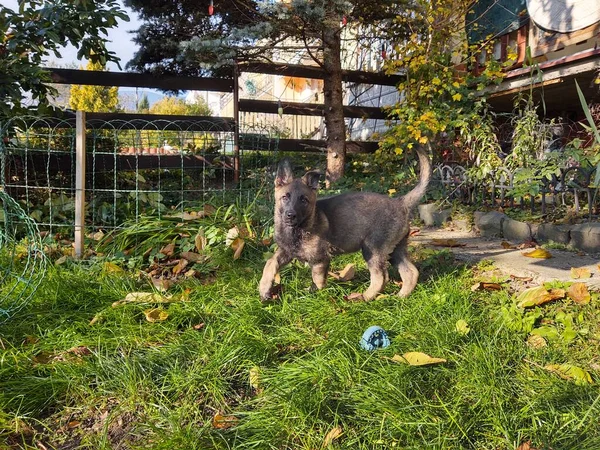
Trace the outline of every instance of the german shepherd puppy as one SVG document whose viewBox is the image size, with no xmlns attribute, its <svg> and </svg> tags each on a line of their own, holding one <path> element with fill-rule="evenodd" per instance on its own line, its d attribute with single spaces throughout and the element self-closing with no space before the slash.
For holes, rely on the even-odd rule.
<svg viewBox="0 0 600 450">
<path fill-rule="evenodd" d="M 260 298 L 264 300 L 270 299 L 274 278 L 279 269 L 294 258 L 309 264 L 312 269 L 313 289 L 320 289 L 325 286 L 331 255 L 361 251 L 370 271 L 370 286 L 363 294 L 364 300 L 371 300 L 383 289 L 388 279 L 387 265 L 388 259 L 398 271 L 403 281 L 399 296 L 408 296 L 416 286 L 418 278 L 418 270 L 408 258 L 407 247 L 410 213 L 425 193 L 432 173 L 430 161 L 423 149 L 419 148 L 417 152 L 420 165 L 420 178 L 418 184 L 407 194 L 398 198 L 391 198 L 385 195 L 366 192 L 351 192 L 317 200 L 317 192 L 320 174 L 313 171 L 308 172 L 301 178 L 294 180 L 290 161 L 286 159 L 279 163 L 275 180 L 275 213 L 274 217 L 275 231 L 274 236 L 278 249 L 265 265 L 259 287 Z"/>
</svg>

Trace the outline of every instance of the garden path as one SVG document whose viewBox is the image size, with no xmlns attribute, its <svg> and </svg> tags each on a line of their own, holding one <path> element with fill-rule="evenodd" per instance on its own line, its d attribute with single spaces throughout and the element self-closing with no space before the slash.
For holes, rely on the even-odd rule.
<svg viewBox="0 0 600 450">
<path fill-rule="evenodd" d="M 532 277 L 532 283 L 539 284 L 551 280 L 572 281 L 571 268 L 587 268 L 592 274 L 591 278 L 578 280 L 586 282 L 591 290 L 600 290 L 600 255 L 594 255 L 581 252 L 553 249 L 548 249 L 552 256 L 548 259 L 540 259 L 523 256 L 534 248 L 517 249 L 520 243 L 510 242 L 516 248 L 504 248 L 502 244 L 505 240 L 501 238 L 494 238 L 480 237 L 476 232 L 455 228 L 428 228 L 422 227 L 419 232 L 410 238 L 412 243 L 433 248 L 448 248 L 454 255 L 457 260 L 469 263 L 475 263 L 485 260 L 493 261 L 496 268 L 507 275 L 513 275 L 517 277 Z M 452 240 L 450 244 L 454 241 L 462 246 L 450 247 L 441 247 L 433 244 L 433 239 L 444 241 Z"/>
</svg>

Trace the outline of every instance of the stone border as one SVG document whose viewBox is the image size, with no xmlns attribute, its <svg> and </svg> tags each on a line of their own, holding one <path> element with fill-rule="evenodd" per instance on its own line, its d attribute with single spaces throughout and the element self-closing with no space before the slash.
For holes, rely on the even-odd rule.
<svg viewBox="0 0 600 450">
<path fill-rule="evenodd" d="M 482 237 L 499 237 L 515 242 L 522 242 L 534 239 L 539 242 L 546 242 L 551 241 L 569 246 L 575 249 L 590 253 L 600 253 L 600 222 L 593 222 L 570 225 L 560 225 L 551 223 L 533 224 L 512 219 L 505 214 L 497 211 L 486 212 L 476 211 L 474 215 L 475 228 Z M 418 209 L 421 220 L 428 226 L 441 226 L 450 219 L 451 209 L 442 209 L 433 203 L 429 204 L 419 205 Z"/>
<path fill-rule="evenodd" d="M 570 225 L 559 225 L 551 223 L 531 224 L 512 219 L 506 215 L 497 211 L 485 212 L 476 211 L 474 215 L 475 227 L 482 237 L 501 237 L 511 241 L 521 242 L 533 239 L 539 242 L 551 241 L 567 245 L 576 249 L 590 253 L 600 253 L 600 223 L 594 222 Z"/>
</svg>

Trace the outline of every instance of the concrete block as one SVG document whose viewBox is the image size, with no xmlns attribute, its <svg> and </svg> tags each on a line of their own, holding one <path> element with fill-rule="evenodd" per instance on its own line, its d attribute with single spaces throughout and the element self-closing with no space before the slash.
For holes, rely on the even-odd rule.
<svg viewBox="0 0 600 450">
<path fill-rule="evenodd" d="M 479 230 L 481 236 L 486 237 L 498 237 L 502 236 L 502 222 L 509 218 L 506 215 L 497 211 L 494 211 L 486 213 L 474 212 L 475 227 Z"/>
<path fill-rule="evenodd" d="M 506 217 L 502 222 L 502 234 L 505 239 L 515 242 L 521 242 L 530 241 L 532 237 L 531 229 L 529 223 L 522 222 Z"/>
<path fill-rule="evenodd" d="M 591 253 L 600 253 L 600 223 L 585 223 L 571 226 L 570 231 L 570 245 L 580 250 Z"/>
<path fill-rule="evenodd" d="M 440 226 L 450 219 L 451 209 L 440 209 L 440 207 L 434 203 L 429 204 L 422 204 L 418 206 L 418 210 L 420 218 L 424 222 L 426 226 Z"/>
<path fill-rule="evenodd" d="M 539 241 L 551 241 L 563 244 L 569 244 L 571 238 L 570 233 L 570 227 L 563 225 L 558 225 L 550 223 L 541 223 L 538 227 L 536 238 Z"/>
</svg>

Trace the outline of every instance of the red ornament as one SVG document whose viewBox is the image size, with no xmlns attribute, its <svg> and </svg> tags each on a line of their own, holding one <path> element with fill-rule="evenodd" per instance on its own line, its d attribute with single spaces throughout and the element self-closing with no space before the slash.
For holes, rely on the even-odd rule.
<svg viewBox="0 0 600 450">
<path fill-rule="evenodd" d="M 344 16 L 342 18 L 342 26 L 346 26 L 347 24 L 347 18 L 348 17 Z"/>
<path fill-rule="evenodd" d="M 214 12 L 214 9 L 213 0 L 211 0 L 208 8 L 208 12 L 209 16 L 212 16 Z"/>
<path fill-rule="evenodd" d="M 384 60 L 387 58 L 387 54 L 385 45 L 382 45 L 381 50 L 381 55 Z"/>
</svg>

